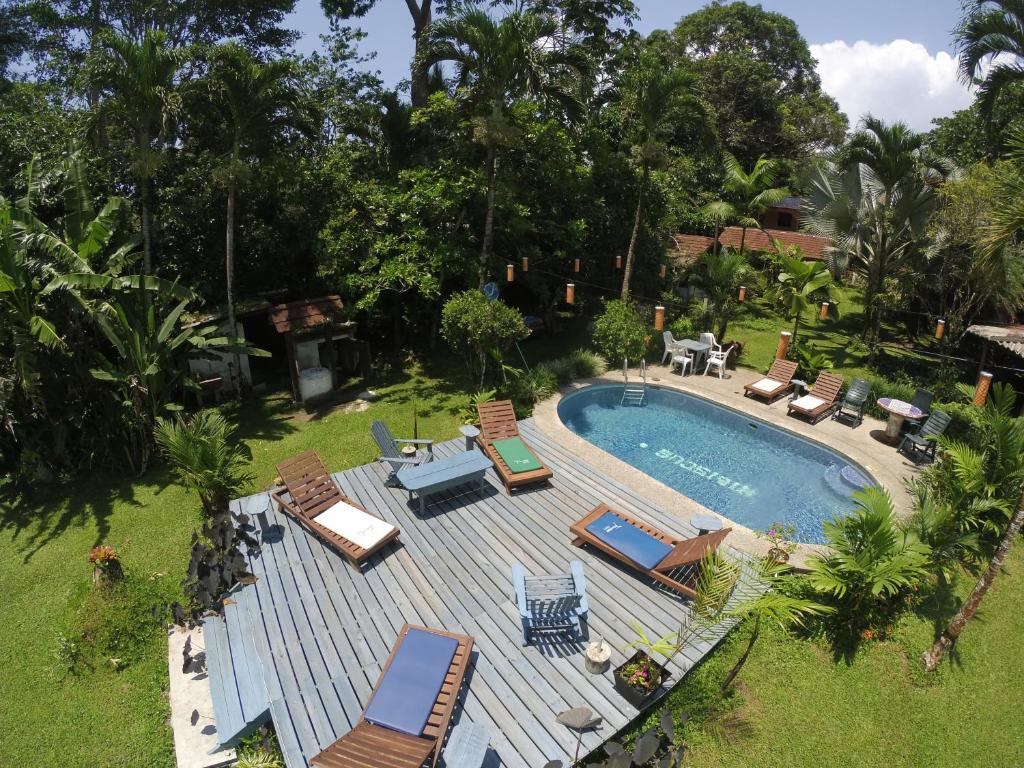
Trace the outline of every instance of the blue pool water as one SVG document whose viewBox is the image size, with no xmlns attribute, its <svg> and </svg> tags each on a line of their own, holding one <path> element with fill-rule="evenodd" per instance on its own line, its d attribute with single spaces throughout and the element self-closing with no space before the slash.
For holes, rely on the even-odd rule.
<svg viewBox="0 0 1024 768">
<path fill-rule="evenodd" d="M 622 385 L 594 385 L 570 394 L 559 403 L 558 414 L 567 427 L 590 442 L 721 515 L 754 530 L 766 530 L 775 520 L 795 525 L 797 542 L 823 543 L 822 522 L 852 510 L 851 494 L 865 484 L 875 485 L 865 471 L 836 452 L 728 408 L 682 392 L 648 386 L 645 406 L 621 405 Z"/>
</svg>

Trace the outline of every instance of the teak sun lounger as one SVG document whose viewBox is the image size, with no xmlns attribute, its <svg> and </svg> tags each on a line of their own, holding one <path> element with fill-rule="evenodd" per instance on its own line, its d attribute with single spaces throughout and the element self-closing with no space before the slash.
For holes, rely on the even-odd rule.
<svg viewBox="0 0 1024 768">
<path fill-rule="evenodd" d="M 792 386 L 791 381 L 794 377 L 798 366 L 797 362 L 780 358 L 776 358 L 766 376 L 750 384 L 744 385 L 745 395 L 763 397 L 770 403 L 778 396 L 788 391 Z"/>
<path fill-rule="evenodd" d="M 699 566 L 706 553 L 717 548 L 732 529 L 728 528 L 687 539 L 675 538 L 635 518 L 601 504 L 571 526 L 570 530 L 576 537 L 572 543 L 576 546 L 590 545 L 643 573 L 659 583 L 691 598 L 696 597 L 694 586 L 699 573 Z"/>
<path fill-rule="evenodd" d="M 365 508 L 343 494 L 315 451 L 307 451 L 276 466 L 290 498 L 286 498 L 279 490 L 270 494 L 281 509 L 289 514 L 314 535 L 331 545 L 357 570 L 362 562 L 398 536 L 400 532 L 397 527 L 367 512 Z"/>
<path fill-rule="evenodd" d="M 513 488 L 534 483 L 546 482 L 554 475 L 534 451 L 521 439 L 513 406 L 509 399 L 481 404 L 477 406 L 481 432 L 478 441 L 487 456 L 491 459 L 507 493 L 511 495 Z M 502 452 L 512 456 L 519 455 L 524 463 L 528 463 L 531 467 L 517 473 L 502 456 Z"/>
<path fill-rule="evenodd" d="M 818 375 L 817 379 L 811 389 L 811 393 L 790 402 L 788 406 L 788 413 L 791 415 L 795 413 L 805 416 L 814 424 L 821 418 L 827 415 L 839 405 L 839 394 L 843 387 L 843 378 L 835 374 L 823 372 Z"/>
<path fill-rule="evenodd" d="M 447 731 L 468 666 L 473 645 L 472 637 L 407 624 L 402 627 L 362 715 L 354 728 L 311 759 L 311 764 L 323 768 L 418 768 L 428 761 L 436 767 Z"/>
</svg>

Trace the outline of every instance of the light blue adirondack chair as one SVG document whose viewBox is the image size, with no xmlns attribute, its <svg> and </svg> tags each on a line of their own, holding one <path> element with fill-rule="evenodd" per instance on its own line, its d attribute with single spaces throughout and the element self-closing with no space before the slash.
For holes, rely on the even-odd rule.
<svg viewBox="0 0 1024 768">
<path fill-rule="evenodd" d="M 371 432 L 381 452 L 380 461 L 390 465 L 388 483 L 393 485 L 397 471 L 407 466 L 417 466 L 433 460 L 433 441 L 424 439 L 396 439 L 385 424 L 380 421 L 374 421 L 371 426 Z M 415 456 L 407 457 L 402 455 L 398 443 L 426 446 L 426 450 L 417 450 Z"/>
<path fill-rule="evenodd" d="M 560 632 L 571 630 L 578 638 L 582 638 L 581 623 L 588 611 L 583 564 L 578 561 L 571 561 L 569 573 L 552 576 L 527 576 L 522 565 L 517 563 L 512 569 L 512 580 L 522 624 L 523 646 L 528 645 L 533 634 L 537 632 Z"/>
</svg>

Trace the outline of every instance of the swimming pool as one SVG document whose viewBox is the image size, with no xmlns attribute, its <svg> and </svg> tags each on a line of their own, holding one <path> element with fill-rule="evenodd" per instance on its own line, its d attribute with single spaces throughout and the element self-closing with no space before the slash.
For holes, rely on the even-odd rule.
<svg viewBox="0 0 1024 768">
<path fill-rule="evenodd" d="M 766 530 L 775 520 L 794 525 L 798 542 L 824 543 L 822 522 L 852 510 L 851 494 L 866 484 L 875 484 L 865 470 L 836 452 L 754 418 L 696 396 L 648 385 L 645 405 L 620 405 L 622 385 L 592 385 L 564 397 L 558 405 L 558 414 L 564 424 L 577 435 L 721 515 L 754 530 Z"/>
</svg>

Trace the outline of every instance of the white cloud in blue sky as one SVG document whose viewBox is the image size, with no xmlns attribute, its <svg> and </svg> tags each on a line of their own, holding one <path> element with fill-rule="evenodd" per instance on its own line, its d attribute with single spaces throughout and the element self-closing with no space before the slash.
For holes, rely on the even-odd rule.
<svg viewBox="0 0 1024 768">
<path fill-rule="evenodd" d="M 879 44 L 860 41 L 850 44 L 841 40 L 809 46 L 817 61 L 823 89 L 836 99 L 854 127 L 861 117 L 869 112 L 888 121 L 902 120 L 916 130 L 928 131 L 932 117 L 948 115 L 971 104 L 973 98 L 970 89 L 958 79 L 958 61 L 944 50 L 932 54 L 920 43 L 899 39 Z"/>
</svg>

